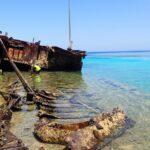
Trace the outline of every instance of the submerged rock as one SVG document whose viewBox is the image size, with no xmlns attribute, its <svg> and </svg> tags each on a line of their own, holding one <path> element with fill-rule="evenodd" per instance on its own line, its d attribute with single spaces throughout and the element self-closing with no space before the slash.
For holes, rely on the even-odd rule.
<svg viewBox="0 0 150 150">
<path fill-rule="evenodd" d="M 84 149 L 85 150 L 92 149 L 103 143 L 104 139 L 111 136 L 119 129 L 122 128 L 126 128 L 126 125 L 128 121 L 128 119 L 123 111 L 122 111 L 117 108 L 114 108 L 111 114 L 109 113 L 103 113 L 87 121 L 73 124 L 62 124 L 55 122 L 49 122 L 44 123 L 40 122 L 36 124 L 34 132 L 35 134 L 41 141 L 51 143 L 66 144 L 67 148 L 74 150 L 80 150 Z"/>
</svg>

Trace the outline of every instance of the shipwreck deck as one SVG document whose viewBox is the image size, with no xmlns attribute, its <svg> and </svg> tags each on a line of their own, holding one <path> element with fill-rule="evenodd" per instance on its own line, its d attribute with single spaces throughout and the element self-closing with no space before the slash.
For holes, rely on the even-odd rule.
<svg viewBox="0 0 150 150">
<path fill-rule="evenodd" d="M 40 45 L 40 42 L 28 42 L 15 39 L 11 38 L 13 37 L 8 38 L 7 36 L 0 35 L 0 37 L 5 45 L 7 49 L 8 53 L 11 58 L 16 64 L 20 70 L 25 71 L 26 71 L 30 70 L 31 66 L 36 63 L 44 70 L 51 71 L 80 71 L 82 68 L 82 59 L 86 56 L 86 52 L 85 51 L 75 50 L 66 50 L 62 48 L 55 46 L 50 47 L 46 46 Z M 1 54 L 0 52 L 1 66 L 1 68 L 5 71 L 12 71 L 11 67 L 4 53 L 0 47 Z"/>
</svg>

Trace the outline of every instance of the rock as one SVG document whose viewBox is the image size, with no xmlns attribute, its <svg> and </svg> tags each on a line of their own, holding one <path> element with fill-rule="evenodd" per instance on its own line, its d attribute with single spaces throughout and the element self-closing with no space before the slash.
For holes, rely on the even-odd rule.
<svg viewBox="0 0 150 150">
<path fill-rule="evenodd" d="M 120 108 L 114 108 L 111 114 L 109 113 L 103 113 L 93 118 L 88 121 L 78 123 L 70 124 L 62 124 L 55 122 L 38 123 L 35 127 L 34 133 L 41 141 L 51 143 L 66 144 L 67 148 L 71 149 L 72 150 L 87 150 L 92 149 L 103 143 L 104 139 L 111 136 L 117 131 L 117 129 L 123 128 L 127 129 L 126 124 L 128 119 L 124 112 L 120 110 L 118 109 Z"/>
</svg>

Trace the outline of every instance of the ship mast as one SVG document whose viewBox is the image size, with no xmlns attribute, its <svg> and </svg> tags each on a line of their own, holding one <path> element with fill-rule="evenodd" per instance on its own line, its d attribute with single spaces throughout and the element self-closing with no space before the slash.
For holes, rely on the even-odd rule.
<svg viewBox="0 0 150 150">
<path fill-rule="evenodd" d="M 70 4 L 70 0 L 68 0 L 68 10 L 69 24 L 69 45 L 68 50 L 71 50 L 72 48 L 72 43 L 73 43 L 71 39 L 71 13 Z"/>
</svg>

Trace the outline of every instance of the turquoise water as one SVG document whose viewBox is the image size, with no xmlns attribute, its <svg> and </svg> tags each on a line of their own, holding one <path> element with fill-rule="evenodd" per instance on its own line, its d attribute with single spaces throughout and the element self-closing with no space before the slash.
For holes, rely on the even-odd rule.
<svg viewBox="0 0 150 150">
<path fill-rule="evenodd" d="M 150 52 L 145 53 L 141 52 L 137 53 L 89 53 L 89 56 L 85 59 L 84 64 L 84 68 L 83 70 L 84 74 L 89 74 L 89 77 L 93 76 L 97 80 L 102 78 L 110 80 L 115 80 L 133 88 L 134 88 L 143 92 L 149 93 L 150 91 L 150 81 L 149 83 L 150 75 Z"/>
<path fill-rule="evenodd" d="M 89 91 L 94 94 L 92 101 L 94 101 L 96 106 L 103 108 L 106 110 L 110 111 L 113 107 L 118 106 L 126 112 L 129 117 L 136 121 L 136 123 L 134 127 L 126 132 L 125 134 L 116 140 L 113 141 L 112 144 L 104 149 L 116 149 L 123 150 L 121 149 L 127 150 L 125 149 L 133 150 L 137 149 L 141 150 L 146 150 L 150 149 L 150 89 L 150 52 L 131 52 L 129 53 L 125 52 L 123 53 L 89 53 L 88 57 L 84 60 L 83 77 Z"/>
<path fill-rule="evenodd" d="M 105 111 L 111 112 L 113 108 L 117 106 L 126 112 L 127 116 L 134 120 L 136 122 L 133 128 L 126 131 L 123 135 L 116 139 L 113 139 L 112 143 L 105 147 L 104 150 L 150 150 L 150 79 L 150 52 L 131 52 L 129 53 L 125 52 L 123 53 L 88 53 L 88 56 L 84 59 L 84 63 L 83 67 L 82 72 L 41 72 L 40 75 L 31 76 L 31 73 L 24 72 L 23 75 L 27 80 L 30 84 L 30 85 L 40 89 L 43 89 L 57 93 L 62 94 L 62 95 L 56 103 L 66 103 L 71 106 L 72 104 L 76 105 L 74 110 L 72 109 L 74 116 L 79 118 L 76 120 L 68 120 L 69 122 L 80 120 L 79 116 L 87 118 L 96 115 L 90 110 L 81 105 L 77 102 L 83 102 L 89 106 L 100 112 Z M 38 149 L 40 145 L 43 145 L 47 150 L 52 149 L 63 149 L 63 147 L 58 145 L 46 144 L 41 143 L 36 140 L 33 135 L 33 130 L 34 124 L 38 118 L 36 116 L 37 111 L 34 107 L 32 108 L 23 107 L 23 110 L 20 112 L 13 112 L 13 118 L 11 124 L 11 131 L 16 135 L 23 140 L 26 145 L 32 150 Z M 6 85 L 10 83 L 16 79 L 15 73 L 5 73 L 5 75 L 0 78 L 0 88 L 7 90 Z M 18 89 L 20 93 L 24 92 L 23 88 Z M 69 113 L 68 116 L 73 114 Z M 58 111 L 60 110 L 56 108 Z"/>
</svg>

